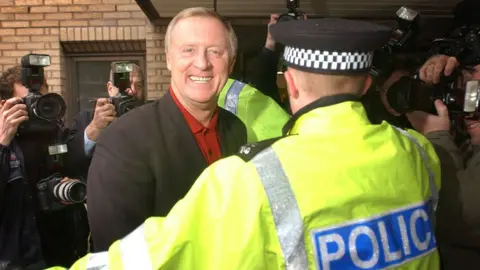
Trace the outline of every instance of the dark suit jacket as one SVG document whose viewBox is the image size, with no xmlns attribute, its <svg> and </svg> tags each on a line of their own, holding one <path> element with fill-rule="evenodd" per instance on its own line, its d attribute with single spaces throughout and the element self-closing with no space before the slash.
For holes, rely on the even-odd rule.
<svg viewBox="0 0 480 270">
<path fill-rule="evenodd" d="M 67 171 L 69 177 L 87 176 L 89 167 L 91 162 L 91 156 L 86 156 L 84 149 L 84 133 L 87 126 L 89 125 L 93 118 L 93 112 L 87 111 L 82 111 L 74 117 L 74 122 L 70 130 L 69 139 L 67 143 L 69 154 L 65 158 L 65 164 L 66 166 L 65 171 Z"/>
<path fill-rule="evenodd" d="M 177 201 L 184 197 L 194 182 L 207 166 L 206 162 L 183 116 L 168 92 L 165 96 L 153 103 L 145 105 L 126 114 L 114 122 L 101 134 L 97 143 L 88 176 L 87 190 L 88 198 L 87 202 L 89 219 L 94 245 L 97 251 L 107 250 L 113 242 L 127 235 L 151 216 L 165 216 Z M 222 156 L 226 157 L 235 153 L 247 141 L 246 128 L 238 118 L 226 110 L 219 108 L 218 127 Z"/>
</svg>

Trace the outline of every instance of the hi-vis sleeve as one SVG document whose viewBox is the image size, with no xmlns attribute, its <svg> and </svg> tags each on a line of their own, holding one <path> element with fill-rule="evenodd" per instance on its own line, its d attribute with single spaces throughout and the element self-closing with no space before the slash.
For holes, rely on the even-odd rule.
<svg viewBox="0 0 480 270">
<path fill-rule="evenodd" d="M 266 228 L 273 226 L 273 218 L 268 218 L 265 225 L 265 219 L 260 218 L 265 210 L 269 211 L 268 201 L 265 197 L 265 192 L 254 167 L 237 157 L 233 156 L 219 161 L 212 165 L 204 171 L 186 196 L 176 204 L 167 217 L 152 217 L 130 234 L 112 244 L 107 252 L 89 254 L 75 263 L 70 269 L 76 270 L 121 269 L 140 269 L 144 270 L 155 269 L 194 269 L 198 270 L 209 269 L 268 269 L 268 265 L 278 265 L 276 255 L 265 256 L 265 249 L 277 251 L 278 245 L 265 247 L 265 238 L 271 237 L 276 240 L 276 234 L 271 235 Z"/>
<path fill-rule="evenodd" d="M 423 151 L 422 155 L 433 175 L 434 181 L 433 181 L 438 191 L 441 189 L 441 165 L 440 160 L 431 142 L 424 136 L 418 132 L 414 130 L 407 130 L 408 134 L 416 141 L 415 144 L 417 144 Z"/>
</svg>

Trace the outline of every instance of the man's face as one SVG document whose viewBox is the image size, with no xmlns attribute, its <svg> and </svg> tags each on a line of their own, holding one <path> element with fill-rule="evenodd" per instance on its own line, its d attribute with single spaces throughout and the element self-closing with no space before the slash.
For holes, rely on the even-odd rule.
<svg viewBox="0 0 480 270">
<path fill-rule="evenodd" d="M 219 93 L 228 79 L 232 64 L 227 31 L 222 23 L 215 19 L 202 17 L 192 17 L 181 20 L 177 23 L 172 32 L 171 42 L 167 55 L 167 64 L 168 68 L 171 72 L 171 80 L 172 86 L 179 98 L 192 103 L 203 104 L 209 104 L 216 102 Z"/>
<path fill-rule="evenodd" d="M 135 96 L 138 100 L 142 100 L 143 98 L 144 81 L 141 77 L 132 72 L 131 74 L 130 72 L 130 86 L 131 87 L 126 90 L 127 94 L 131 96 Z M 108 91 L 110 97 L 114 97 L 118 95 L 119 91 L 110 81 L 107 85 Z"/>
<path fill-rule="evenodd" d="M 13 97 L 19 97 L 23 98 L 23 97 L 27 96 L 28 92 L 28 88 L 23 85 L 20 83 L 14 83 L 13 90 Z M 43 95 L 48 93 L 48 85 L 45 79 L 45 82 L 43 86 L 41 88 L 39 92 Z"/>
<path fill-rule="evenodd" d="M 463 86 L 465 86 L 466 82 L 468 82 L 470 80 L 480 80 L 480 65 L 477 65 L 473 67 L 475 69 L 472 71 L 468 71 L 464 70 L 462 71 L 463 79 Z"/>
<path fill-rule="evenodd" d="M 130 89 L 127 89 L 127 93 L 132 96 L 135 96 L 138 100 L 142 100 L 143 99 L 143 95 L 144 83 L 141 77 L 139 76 L 137 76 L 132 73 L 130 73 L 130 81 L 131 85 Z"/>
<path fill-rule="evenodd" d="M 28 95 L 28 91 L 27 87 L 26 87 L 20 83 L 14 83 L 13 92 L 13 97 L 18 97 L 22 98 Z"/>
</svg>

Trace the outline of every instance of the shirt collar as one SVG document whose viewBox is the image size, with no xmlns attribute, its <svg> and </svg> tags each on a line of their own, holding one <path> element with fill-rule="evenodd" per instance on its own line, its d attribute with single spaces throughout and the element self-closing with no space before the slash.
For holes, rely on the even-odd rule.
<svg viewBox="0 0 480 270">
<path fill-rule="evenodd" d="M 207 127 L 204 127 L 194 116 L 189 113 L 179 101 L 171 87 L 170 85 L 169 91 L 175 103 L 184 117 L 192 133 L 195 134 L 204 131 L 215 131 L 217 127 L 218 119 L 218 105 Z"/>
</svg>

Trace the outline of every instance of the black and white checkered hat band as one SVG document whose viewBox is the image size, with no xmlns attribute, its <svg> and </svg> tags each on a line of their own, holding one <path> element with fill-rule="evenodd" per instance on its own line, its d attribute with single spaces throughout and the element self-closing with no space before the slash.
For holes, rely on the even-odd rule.
<svg viewBox="0 0 480 270">
<path fill-rule="evenodd" d="M 373 56 L 373 52 L 335 52 L 306 49 L 303 49 L 286 46 L 284 52 L 284 59 L 288 64 L 309 69 L 323 71 L 359 71 L 368 70 L 371 66 Z"/>
</svg>

